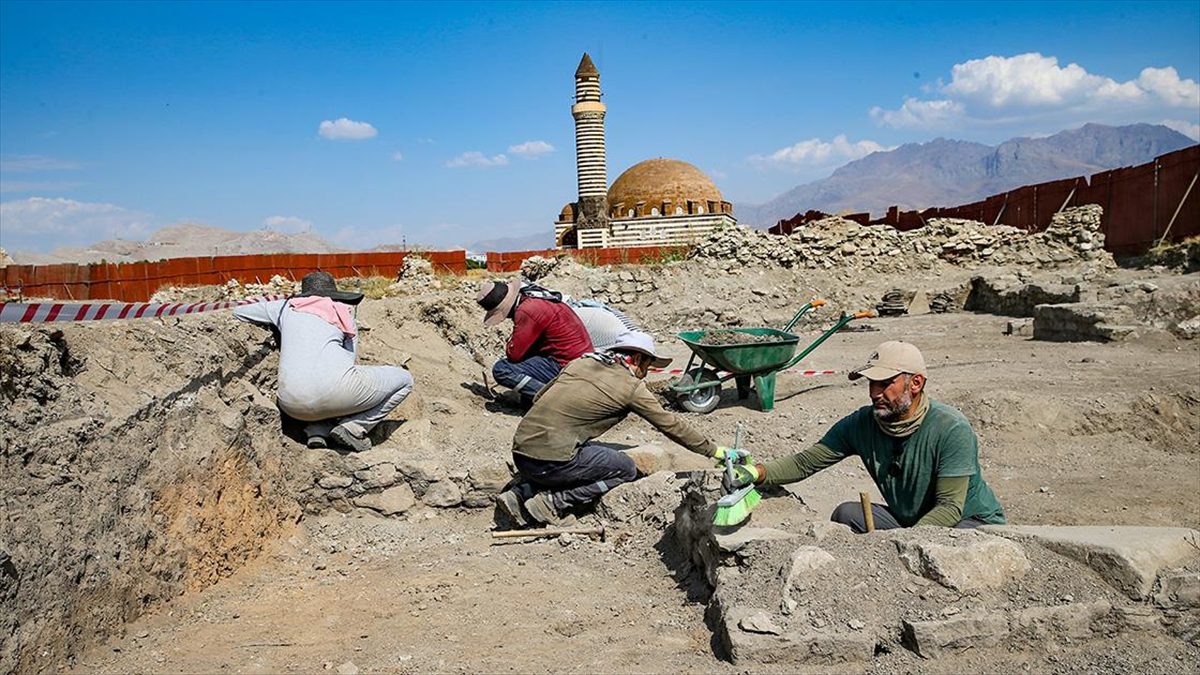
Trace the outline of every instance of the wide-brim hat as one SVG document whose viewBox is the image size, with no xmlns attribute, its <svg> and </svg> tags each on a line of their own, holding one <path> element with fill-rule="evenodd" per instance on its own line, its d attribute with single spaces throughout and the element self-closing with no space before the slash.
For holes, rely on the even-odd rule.
<svg viewBox="0 0 1200 675">
<path fill-rule="evenodd" d="M 897 341 L 889 341 L 880 344 L 868 360 L 867 364 L 849 372 L 849 380 L 856 380 L 863 377 L 873 381 L 887 380 L 901 373 L 926 375 L 926 365 L 923 356 L 917 347 L 909 343 Z"/>
<path fill-rule="evenodd" d="M 662 368 L 670 364 L 672 359 L 668 357 L 662 357 L 657 354 L 653 340 L 650 335 L 637 331 L 626 331 L 617 336 L 615 343 L 610 349 L 617 351 L 634 351 L 648 356 L 653 359 L 652 366 L 656 368 Z"/>
<path fill-rule="evenodd" d="M 324 296 L 340 302 L 352 305 L 358 304 L 365 297 L 361 293 L 342 291 L 337 289 L 333 276 L 329 272 L 315 271 L 305 275 L 301 282 L 301 289 L 296 297 Z"/>
<path fill-rule="evenodd" d="M 481 285 L 475 301 L 486 311 L 483 323 L 486 327 L 500 324 L 507 316 L 518 299 L 521 285 L 520 279 L 514 279 L 506 284 L 498 281 L 485 281 Z"/>
</svg>

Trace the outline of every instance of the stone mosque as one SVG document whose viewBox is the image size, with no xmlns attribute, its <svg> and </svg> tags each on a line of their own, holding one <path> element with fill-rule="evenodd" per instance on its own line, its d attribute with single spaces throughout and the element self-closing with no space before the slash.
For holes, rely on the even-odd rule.
<svg viewBox="0 0 1200 675">
<path fill-rule="evenodd" d="M 555 224 L 556 248 L 585 248 L 671 245 L 692 243 L 718 228 L 736 224 L 732 206 L 707 176 L 693 165 L 674 159 L 647 159 L 629 168 L 608 187 L 604 122 L 606 107 L 602 101 L 599 72 L 586 52 L 575 73 L 575 102 L 571 110 L 575 121 L 575 139 L 577 162 L 578 200 L 564 206 Z"/>
</svg>

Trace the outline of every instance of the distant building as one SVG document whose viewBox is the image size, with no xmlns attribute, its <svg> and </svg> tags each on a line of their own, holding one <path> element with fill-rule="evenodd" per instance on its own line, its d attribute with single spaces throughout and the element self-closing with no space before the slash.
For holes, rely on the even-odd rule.
<svg viewBox="0 0 1200 675">
<path fill-rule="evenodd" d="M 560 248 L 582 248 L 686 244 L 702 238 L 715 229 L 736 224 L 731 205 L 707 176 L 693 165 L 674 159 L 650 159 L 637 163 L 620 175 L 609 189 L 607 179 L 604 121 L 606 106 L 601 101 L 600 76 L 589 56 L 585 52 L 575 74 L 575 103 L 572 107 L 576 133 L 578 200 L 564 206 L 555 224 L 556 246 Z"/>
</svg>

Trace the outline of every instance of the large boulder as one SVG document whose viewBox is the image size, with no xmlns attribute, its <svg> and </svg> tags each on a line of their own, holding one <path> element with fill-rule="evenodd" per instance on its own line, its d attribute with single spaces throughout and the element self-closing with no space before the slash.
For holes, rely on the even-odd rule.
<svg viewBox="0 0 1200 675">
<path fill-rule="evenodd" d="M 1053 551 L 1088 565 L 1110 584 L 1137 601 L 1146 598 L 1154 586 L 1160 570 L 1180 566 L 1200 556 L 1200 532 L 1189 528 L 1114 526 L 1034 526 L 1004 525 L 982 527 L 988 532 L 1010 538 L 1031 540 Z"/>
<path fill-rule="evenodd" d="M 1020 545 L 1012 541 L 979 532 L 965 531 L 938 532 L 938 541 L 930 541 L 918 530 L 896 535 L 895 543 L 901 560 L 911 572 L 932 580 L 950 589 L 963 592 L 1000 587 L 1024 576 L 1031 566 Z"/>
</svg>

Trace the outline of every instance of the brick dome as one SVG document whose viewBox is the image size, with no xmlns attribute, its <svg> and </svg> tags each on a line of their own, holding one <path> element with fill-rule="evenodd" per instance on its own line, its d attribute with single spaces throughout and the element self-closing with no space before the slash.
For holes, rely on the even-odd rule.
<svg viewBox="0 0 1200 675">
<path fill-rule="evenodd" d="M 649 215 L 652 208 L 657 211 L 666 202 L 671 202 L 672 212 L 676 208 L 685 209 L 689 201 L 702 205 L 705 211 L 709 210 L 708 203 L 712 201 L 719 204 L 724 201 L 720 192 L 710 179 L 695 166 L 679 160 L 659 158 L 639 162 L 622 173 L 608 190 L 608 204 L 619 217 L 626 217 L 631 210 L 635 210 L 639 202 L 644 204 L 644 215 Z"/>
</svg>

